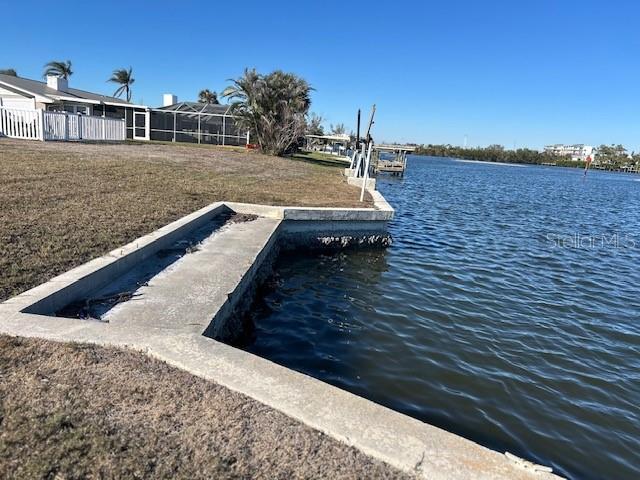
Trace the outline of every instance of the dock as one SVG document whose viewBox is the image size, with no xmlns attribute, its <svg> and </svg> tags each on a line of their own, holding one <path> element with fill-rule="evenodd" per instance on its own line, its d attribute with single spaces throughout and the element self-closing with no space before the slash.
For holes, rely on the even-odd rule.
<svg viewBox="0 0 640 480">
<path fill-rule="evenodd" d="M 393 144 L 389 145 L 382 144 L 373 146 L 373 159 L 372 163 L 375 174 L 382 173 L 388 173 L 392 175 L 403 176 L 406 169 L 407 161 L 407 154 L 415 151 L 416 147 L 408 145 L 397 145 Z M 383 154 L 388 157 L 383 159 Z M 394 158 L 387 158 L 390 156 Z"/>
</svg>

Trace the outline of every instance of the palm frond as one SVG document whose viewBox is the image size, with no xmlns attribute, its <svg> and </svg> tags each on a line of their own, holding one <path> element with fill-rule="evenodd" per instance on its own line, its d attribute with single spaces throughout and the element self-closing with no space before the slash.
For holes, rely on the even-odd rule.
<svg viewBox="0 0 640 480">
<path fill-rule="evenodd" d="M 53 76 L 57 76 L 61 78 L 68 79 L 73 73 L 71 60 L 65 61 L 51 61 L 44 65 L 45 69 L 42 77 Z"/>
<path fill-rule="evenodd" d="M 130 66 L 128 70 L 124 68 L 114 70 L 111 77 L 106 81 L 110 82 L 115 83 L 121 86 L 115 91 L 114 96 L 119 97 L 122 93 L 126 93 L 126 100 L 129 102 L 131 99 L 131 85 L 136 81 L 133 77 L 132 70 Z"/>
</svg>

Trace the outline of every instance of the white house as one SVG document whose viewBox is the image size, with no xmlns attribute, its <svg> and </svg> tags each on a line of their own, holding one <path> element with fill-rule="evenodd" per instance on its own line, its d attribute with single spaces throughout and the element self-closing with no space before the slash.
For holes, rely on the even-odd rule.
<svg viewBox="0 0 640 480">
<path fill-rule="evenodd" d="M 581 144 L 568 145 L 562 144 L 556 144 L 552 145 L 548 145 L 544 147 L 544 151 L 554 155 L 570 157 L 574 161 L 585 161 L 589 155 L 593 161 L 595 154 L 595 148 L 592 146 Z"/>
<path fill-rule="evenodd" d="M 121 99 L 69 87 L 67 79 L 49 75 L 46 82 L 0 74 L 0 136 L 10 129 L 13 137 L 61 140 L 97 139 L 108 131 L 102 125 L 113 125 L 108 119 L 125 119 L 124 126 L 119 122 L 121 131 L 117 139 L 151 140 L 229 145 L 245 145 L 249 143 L 249 134 L 239 128 L 229 110 L 229 105 L 215 105 L 192 102 L 178 102 L 176 95 L 164 94 L 163 107 L 155 108 L 133 104 Z M 13 109 L 17 109 L 12 114 L 5 113 Z M 84 130 L 82 124 L 88 126 Z M 85 134 L 94 135 L 89 138 Z"/>
<path fill-rule="evenodd" d="M 56 76 L 48 76 L 45 82 L 15 76 L 0 74 L 0 107 L 28 110 L 41 110 L 49 112 L 63 112 L 91 116 L 97 116 L 110 118 L 125 119 L 127 138 L 149 139 L 149 118 L 148 107 L 141 105 L 135 105 L 121 99 L 69 87 L 67 80 Z"/>
</svg>

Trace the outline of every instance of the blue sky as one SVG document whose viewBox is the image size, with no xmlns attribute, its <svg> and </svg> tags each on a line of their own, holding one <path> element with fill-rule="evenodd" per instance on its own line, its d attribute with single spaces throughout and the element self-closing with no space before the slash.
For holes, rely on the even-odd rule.
<svg viewBox="0 0 640 480">
<path fill-rule="evenodd" d="M 547 0 L 509 1 L 474 0 L 369 2 L 326 1 L 164 2 L 64 2 L 59 2 L 1 1 L 3 46 L 0 52 L 0 68 L 13 67 L 24 77 L 40 78 L 43 64 L 52 59 L 72 59 L 75 72 L 70 82 L 74 87 L 111 94 L 115 87 L 105 82 L 114 68 L 132 66 L 136 80 L 133 100 L 153 106 L 160 105 L 162 93 L 172 92 L 182 100 L 195 99 L 198 89 L 207 88 L 222 91 L 229 78 L 239 76 L 246 66 L 265 72 L 280 68 L 305 77 L 315 87 L 312 109 L 331 123 L 341 122 L 355 128 L 355 111 L 362 107 L 365 119 L 372 103 L 378 104 L 378 119 L 373 132 L 378 140 L 461 144 L 466 134 L 470 145 L 502 144 L 509 148 L 526 146 L 538 148 L 547 143 L 621 143 L 636 151 L 640 150 L 640 1 Z"/>
</svg>

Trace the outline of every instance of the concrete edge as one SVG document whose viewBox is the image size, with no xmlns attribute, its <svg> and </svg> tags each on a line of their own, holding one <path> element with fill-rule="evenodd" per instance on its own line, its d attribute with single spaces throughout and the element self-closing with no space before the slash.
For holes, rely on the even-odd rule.
<svg viewBox="0 0 640 480">
<path fill-rule="evenodd" d="M 316 220 L 320 221 L 329 220 L 360 221 L 388 221 L 393 219 L 394 214 L 394 210 L 381 193 L 373 188 L 368 187 L 367 192 L 372 196 L 374 203 L 374 208 L 345 208 L 278 206 L 267 206 L 263 205 L 234 202 L 224 202 L 229 208 L 239 213 L 254 214 L 271 218 L 289 220 Z M 361 179 L 353 179 L 360 180 L 361 185 Z"/>
<path fill-rule="evenodd" d="M 1 311 L 7 307 L 17 311 L 23 311 L 27 313 L 41 313 L 55 311 L 70 303 L 91 293 L 111 278 L 125 272 L 137 263 L 165 248 L 181 237 L 198 228 L 218 215 L 230 210 L 223 202 L 215 202 L 197 211 L 185 216 L 104 255 L 59 275 L 44 283 L 0 303 Z"/>
<path fill-rule="evenodd" d="M 331 385 L 263 358 L 205 337 L 159 338 L 147 344 L 147 352 L 168 363 L 203 378 L 208 379 L 263 403 L 301 422 L 396 468 L 424 479 L 464 479 L 493 480 L 498 479 L 521 480 L 549 480 L 561 478 L 527 461 L 513 462 L 505 455 L 482 446 L 472 441 L 423 422 Z"/>
<path fill-rule="evenodd" d="M 338 208 L 273 206 L 232 202 L 215 202 L 185 216 L 104 255 L 72 269 L 22 293 L 0 303 L 0 312 L 20 311 L 39 314 L 55 311 L 79 298 L 85 297 L 98 288 L 108 279 L 131 268 L 131 266 L 173 243 L 176 239 L 201 226 L 221 213 L 231 211 L 290 221 L 311 222 L 333 222 L 335 227 L 330 231 L 337 231 L 335 222 L 343 222 L 344 230 L 349 231 L 349 222 L 374 222 L 381 231 L 386 229 L 386 222 L 393 217 L 393 209 L 379 192 L 371 190 L 370 194 L 374 197 L 375 208 Z"/>
</svg>

